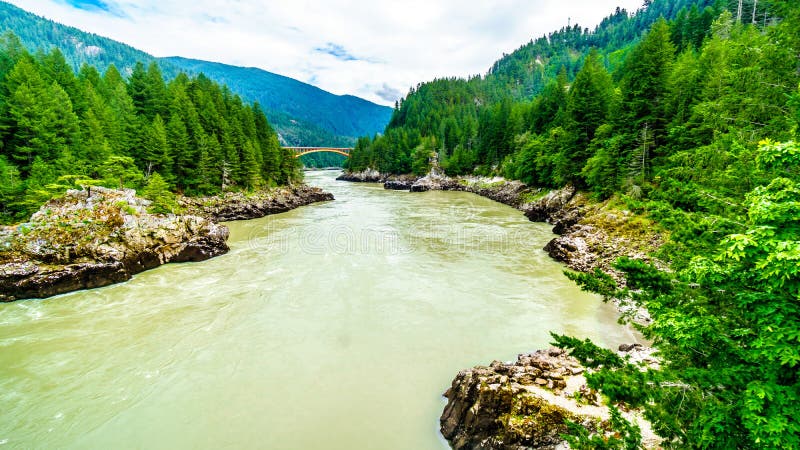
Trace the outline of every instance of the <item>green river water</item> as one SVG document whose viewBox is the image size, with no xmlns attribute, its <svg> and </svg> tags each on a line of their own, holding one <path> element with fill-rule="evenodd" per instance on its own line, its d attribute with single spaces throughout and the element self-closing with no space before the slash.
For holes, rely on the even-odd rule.
<svg viewBox="0 0 800 450">
<path fill-rule="evenodd" d="M 168 265 L 138 275 L 128 283 L 46 299 L 0 304 L 0 448 L 155 449 L 392 449 L 417 450 L 449 448 L 438 432 L 438 419 L 445 402 L 441 395 L 459 370 L 499 359 L 512 360 L 520 353 L 548 346 L 550 329 L 614 346 L 633 339 L 630 332 L 616 324 L 614 308 L 581 291 L 562 274 L 563 268 L 540 249 L 553 237 L 547 224 L 531 223 L 517 210 L 471 194 L 450 192 L 407 193 L 383 190 L 380 185 L 337 182 L 335 172 L 308 173 L 307 181 L 333 192 L 337 200 L 261 219 L 229 224 L 231 253 L 202 263 Z"/>
</svg>

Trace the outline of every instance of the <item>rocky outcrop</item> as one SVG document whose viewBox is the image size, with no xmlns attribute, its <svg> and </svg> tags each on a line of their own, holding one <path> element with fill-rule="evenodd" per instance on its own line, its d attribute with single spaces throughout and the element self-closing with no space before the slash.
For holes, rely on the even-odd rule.
<svg viewBox="0 0 800 450">
<path fill-rule="evenodd" d="M 525 214 L 531 221 L 540 222 L 554 222 L 564 215 L 568 204 L 572 200 L 576 193 L 576 189 L 571 185 L 561 189 L 550 191 L 545 191 L 544 194 L 534 198 L 526 204 L 523 210 Z"/>
<path fill-rule="evenodd" d="M 94 288 L 128 280 L 136 273 L 171 262 L 201 261 L 227 252 L 228 229 L 205 218 L 189 215 L 173 216 L 158 216 L 147 213 L 148 201 L 138 198 L 132 190 L 116 190 L 94 187 L 90 191 L 80 190 L 68 191 L 63 198 L 50 201 L 31 217 L 30 222 L 14 227 L 5 227 L 0 234 L 0 301 L 11 301 L 24 298 L 42 298 L 81 289 Z"/>
<path fill-rule="evenodd" d="M 524 183 L 517 181 L 510 181 L 500 178 L 487 179 L 483 178 L 460 178 L 458 184 L 462 186 L 464 191 L 471 192 L 509 206 L 519 209 L 525 200 L 524 194 L 529 193 L 530 189 Z"/>
<path fill-rule="evenodd" d="M 519 355 L 516 362 L 504 363 L 496 360 L 488 366 L 480 366 L 459 372 L 444 396 L 449 400 L 440 419 L 441 432 L 454 449 L 520 450 L 525 449 L 557 449 L 568 448 L 561 436 L 567 432 L 566 420 L 583 425 L 592 433 L 608 433 L 610 414 L 606 407 L 600 406 L 597 392 L 588 389 L 583 374 L 586 370 L 573 358 L 559 348 Z M 636 422 L 642 430 L 643 442 L 647 448 L 656 448 L 659 442 L 648 423 L 637 412 L 623 412 L 625 418 Z M 633 362 L 656 363 L 652 356 L 652 349 L 632 346 L 625 355 Z"/>
<path fill-rule="evenodd" d="M 384 189 L 391 190 L 396 190 L 409 191 L 413 185 L 415 181 L 405 180 L 389 180 L 384 183 Z"/>
<path fill-rule="evenodd" d="M 345 171 L 336 179 L 342 181 L 359 182 L 382 183 L 387 179 L 388 175 L 380 173 L 380 172 L 374 169 L 365 169 L 364 171 L 356 172 Z"/>
<path fill-rule="evenodd" d="M 523 183 L 518 181 L 509 181 L 502 178 L 466 177 L 451 178 L 439 173 L 433 172 L 417 180 L 411 187 L 411 192 L 423 192 L 431 190 L 470 192 L 513 207 L 518 208 L 523 200 L 522 194 L 529 191 L 528 187 Z"/>
<path fill-rule="evenodd" d="M 412 187 L 417 181 L 420 177 L 413 175 L 391 175 L 386 177 L 384 182 L 384 188 L 388 190 L 403 190 L 410 191 Z"/>
<path fill-rule="evenodd" d="M 392 174 L 385 174 L 373 169 L 368 169 L 358 172 L 344 172 L 336 179 L 340 181 L 378 183 L 383 183 L 386 190 L 410 190 L 420 177 L 412 174 L 402 174 L 398 175 Z"/>
<path fill-rule="evenodd" d="M 301 185 L 251 193 L 228 193 L 215 197 L 179 199 L 182 215 L 155 215 L 147 213 L 148 201 L 137 197 L 134 191 L 92 187 L 91 192 L 84 190 L 68 191 L 64 197 L 47 203 L 24 224 L 0 229 L 0 302 L 28 298 L 43 298 L 76 290 L 100 287 L 128 280 L 137 273 L 171 262 L 197 262 L 227 253 L 228 228 L 216 222 L 257 218 L 286 211 L 316 202 L 333 200 L 333 196 L 317 188 Z"/>
<path fill-rule="evenodd" d="M 429 174 L 415 180 L 410 175 L 401 181 L 375 171 L 345 174 L 338 179 L 345 180 L 357 179 L 383 182 L 386 189 L 408 189 L 412 192 L 424 192 L 432 190 L 470 192 L 519 209 L 532 221 L 549 223 L 553 225 L 553 232 L 559 235 L 544 247 L 550 256 L 576 271 L 589 272 L 599 268 L 624 284 L 623 276 L 611 266 L 621 256 L 648 261 L 666 267 L 650 256 L 663 242 L 662 236 L 657 233 L 650 222 L 627 211 L 610 207 L 608 203 L 592 201 L 572 185 L 556 190 L 533 189 L 518 181 L 511 181 L 501 178 L 469 177 L 448 177 L 438 169 L 433 169 Z M 638 314 L 644 318 L 647 314 Z"/>
<path fill-rule="evenodd" d="M 215 221 L 224 221 L 247 220 L 285 212 L 296 208 L 314 203 L 334 200 L 333 195 L 318 188 L 305 185 L 294 186 L 250 193 L 234 192 L 229 192 L 219 196 L 209 197 L 183 197 L 178 200 L 181 207 L 189 214 L 205 217 Z"/>
</svg>

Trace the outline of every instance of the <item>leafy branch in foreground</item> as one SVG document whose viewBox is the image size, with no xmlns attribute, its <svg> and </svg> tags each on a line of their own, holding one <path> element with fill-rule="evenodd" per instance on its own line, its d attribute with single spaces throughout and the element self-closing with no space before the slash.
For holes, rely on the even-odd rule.
<svg viewBox="0 0 800 450">
<path fill-rule="evenodd" d="M 768 185 L 756 187 L 746 196 L 747 220 L 743 231 L 724 238 L 713 257 L 695 256 L 687 268 L 674 274 L 667 274 L 641 262 L 621 259 L 615 267 L 627 275 L 628 287 L 621 290 L 610 289 L 607 280 L 590 281 L 585 277 L 576 277 L 583 287 L 596 290 L 604 295 L 625 295 L 647 307 L 655 322 L 642 331 L 656 346 L 662 361 L 661 368 L 642 371 L 629 364 L 619 367 L 611 363 L 586 376 L 590 387 L 601 389 L 611 403 L 624 402 L 633 407 L 641 407 L 667 448 L 710 448 L 781 449 L 800 448 L 800 245 L 800 182 L 793 176 L 774 178 Z M 763 141 L 757 161 L 763 169 L 779 168 L 789 175 L 796 174 L 800 166 L 800 149 L 794 141 L 781 144 Z M 573 349 L 575 357 L 590 360 L 604 353 L 587 342 L 557 337 L 557 343 Z"/>
<path fill-rule="evenodd" d="M 572 435 L 563 436 L 573 449 L 614 450 L 636 450 L 640 448 L 641 434 L 640 428 L 636 425 L 631 423 L 624 418 L 618 408 L 610 407 L 610 424 L 612 428 L 617 431 L 614 435 L 606 436 L 596 433 L 592 434 L 584 427 L 573 422 L 567 422 L 569 430 Z"/>
</svg>

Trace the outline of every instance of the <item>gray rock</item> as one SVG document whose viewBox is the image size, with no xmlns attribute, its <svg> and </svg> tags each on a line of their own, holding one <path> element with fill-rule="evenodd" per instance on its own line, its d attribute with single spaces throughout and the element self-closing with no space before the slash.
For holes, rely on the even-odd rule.
<svg viewBox="0 0 800 450">
<path fill-rule="evenodd" d="M 619 351 L 627 353 L 635 349 L 642 348 L 642 345 L 637 343 L 632 343 L 630 344 L 620 344 L 618 348 Z"/>
<path fill-rule="evenodd" d="M 227 193 L 221 196 L 209 197 L 183 197 L 179 199 L 179 204 L 190 214 L 206 217 L 215 221 L 225 221 L 246 220 L 264 217 L 268 215 L 282 213 L 303 206 L 315 203 L 334 200 L 333 195 L 318 188 L 305 185 L 294 186 L 249 194 L 240 193 Z"/>
<path fill-rule="evenodd" d="M 410 191 L 415 181 L 407 180 L 387 180 L 384 184 L 384 189 L 391 190 L 405 190 Z"/>
<path fill-rule="evenodd" d="M 381 173 L 375 169 L 367 169 L 360 172 L 345 172 L 336 179 L 336 180 L 354 182 L 364 182 L 381 183 L 387 180 L 387 175 Z"/>
<path fill-rule="evenodd" d="M 546 389 L 559 396 L 566 385 L 563 378 L 555 373 L 578 365 L 577 360 L 553 349 L 519 356 L 516 362 L 504 363 L 495 360 L 489 367 L 479 366 L 459 372 L 444 396 L 449 400 L 440 419 L 440 431 L 454 449 L 494 449 L 507 450 L 530 449 L 554 449 L 566 442 L 561 437 L 567 430 L 564 419 L 569 419 L 593 429 L 597 420 L 589 419 L 535 394 L 535 389 Z M 528 420 L 514 422 L 512 417 L 527 416 Z M 541 367 L 549 368 L 550 372 L 542 372 Z"/>
</svg>

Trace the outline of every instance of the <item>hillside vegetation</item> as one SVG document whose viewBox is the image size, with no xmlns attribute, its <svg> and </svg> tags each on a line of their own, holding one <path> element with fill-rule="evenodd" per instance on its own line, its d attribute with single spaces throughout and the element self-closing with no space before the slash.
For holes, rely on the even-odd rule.
<svg viewBox="0 0 800 450">
<path fill-rule="evenodd" d="M 247 105 L 239 97 L 202 75 L 192 78 L 180 73 L 167 84 L 155 61 L 146 68 L 142 63 L 137 63 L 126 81 L 113 64 L 102 74 L 93 66 L 83 65 L 77 76 L 59 49 L 31 55 L 13 34 L 4 36 L 0 52 L 0 221 L 7 222 L 24 218 L 46 201 L 69 188 L 101 184 L 111 187 L 142 188 L 142 193 L 153 200 L 157 212 L 171 212 L 175 206 L 170 191 L 200 196 L 232 189 L 252 189 L 278 184 L 286 184 L 299 178 L 298 162 L 290 152 L 281 148 L 278 138 L 258 104 Z"/>
<path fill-rule="evenodd" d="M 383 136 L 360 138 L 347 166 L 353 171 L 374 168 L 387 173 L 427 173 L 434 155 L 448 174 L 500 175 L 548 189 L 570 184 L 621 207 L 646 216 L 670 236 L 657 256 L 671 265 L 669 273 L 630 258 L 617 261 L 616 268 L 628 275 L 623 289 L 604 273 L 570 275 L 585 288 L 647 307 L 655 322 L 642 330 L 658 349 L 663 362 L 660 370 L 640 369 L 587 342 L 556 335 L 556 342 L 598 371 L 588 377 L 590 387 L 602 389 L 610 403 L 642 407 L 667 448 L 800 449 L 800 241 L 800 149 L 796 142 L 800 120 L 800 3 L 788 0 L 736 1 L 651 1 L 633 15 L 619 9 L 592 32 L 575 25 L 531 42 L 496 62 L 485 77 L 441 79 L 419 85 L 398 105 Z M 606 439 L 577 428 L 573 444 L 582 448 L 638 448 L 638 429 L 620 425 L 618 438 Z"/>
<path fill-rule="evenodd" d="M 141 62 L 146 66 L 156 61 L 166 79 L 172 79 L 182 72 L 192 76 L 202 73 L 216 82 L 224 85 L 248 102 L 258 102 L 277 131 L 283 144 L 302 146 L 340 146 L 351 145 L 357 136 L 376 133 L 384 128 L 391 115 L 391 108 L 375 104 L 353 96 L 338 96 L 293 79 L 254 68 L 244 68 L 222 64 L 176 57 L 158 58 L 119 42 L 39 17 L 0 0 L 0 30 L 14 32 L 30 52 L 48 52 L 58 47 L 69 65 L 76 71 L 85 63 L 104 73 L 113 64 L 125 79 L 132 73 L 137 63 Z"/>
</svg>

